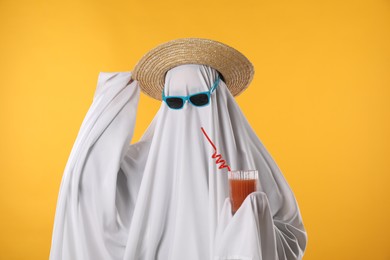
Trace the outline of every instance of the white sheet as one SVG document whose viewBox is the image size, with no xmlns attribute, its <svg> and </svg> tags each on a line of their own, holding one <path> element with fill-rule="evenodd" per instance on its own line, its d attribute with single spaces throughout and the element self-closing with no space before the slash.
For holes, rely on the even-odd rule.
<svg viewBox="0 0 390 260">
<path fill-rule="evenodd" d="M 282 259 L 302 259 L 307 243 L 307 236 L 297 202 L 291 189 L 274 161 L 252 129 L 222 79 L 214 93 L 208 106 L 196 108 L 187 102 L 182 110 L 171 110 L 163 101 L 156 115 L 139 142 L 131 144 L 140 90 L 138 81 L 130 81 L 131 72 L 101 72 L 92 104 L 83 122 L 65 168 L 58 197 L 50 255 L 50 260 L 69 259 L 161 260 L 240 259 L 263 260 Z M 235 215 L 231 216 L 226 168 L 220 169 L 212 157 L 214 150 L 201 131 L 202 126 L 232 169 L 259 169 L 260 190 L 249 195 Z M 187 64 L 172 68 L 166 75 L 165 95 L 186 95 L 210 89 L 218 74 L 216 70 L 205 65 Z"/>
</svg>

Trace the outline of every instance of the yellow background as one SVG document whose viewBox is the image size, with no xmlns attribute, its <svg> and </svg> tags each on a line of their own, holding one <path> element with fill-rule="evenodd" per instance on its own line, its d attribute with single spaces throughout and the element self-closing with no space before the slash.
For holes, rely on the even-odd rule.
<svg viewBox="0 0 390 260">
<path fill-rule="evenodd" d="M 136 1 L 0 1 L 0 148 L 0 259 L 48 259 L 53 223 L 59 187 L 64 168 L 82 122 L 91 104 L 99 72 L 130 71 L 144 53 L 161 43 L 180 37 L 203 37 L 221 41 L 239 50 L 251 60 L 255 68 L 255 76 L 249 88 L 236 99 L 254 129 L 283 172 L 298 201 L 308 235 L 308 243 L 304 260 L 375 260 L 390 259 L 390 176 L 389 155 L 390 139 L 390 1 L 262 1 L 258 0 L 242 1 L 169 0 L 161 1 L 140 0 Z M 160 102 L 141 94 L 133 142 L 139 139 L 160 106 Z"/>
</svg>

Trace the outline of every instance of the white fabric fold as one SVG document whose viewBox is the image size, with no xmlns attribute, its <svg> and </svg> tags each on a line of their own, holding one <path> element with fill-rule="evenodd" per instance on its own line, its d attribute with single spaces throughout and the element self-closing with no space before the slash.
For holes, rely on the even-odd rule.
<svg viewBox="0 0 390 260">
<path fill-rule="evenodd" d="M 115 180 L 119 169 L 120 162 L 124 155 L 133 133 L 134 125 L 140 90 L 135 81 L 129 85 L 131 74 L 126 72 L 118 73 L 100 73 L 98 83 L 93 102 L 83 122 L 65 168 L 61 183 L 57 204 L 50 255 L 50 259 L 120 259 L 122 252 L 120 243 L 125 244 L 127 235 L 126 231 L 121 227 L 116 210 L 115 196 L 116 186 Z"/>
<path fill-rule="evenodd" d="M 131 72 L 100 73 L 92 104 L 82 124 L 65 168 L 58 197 L 50 255 L 50 260 L 69 259 L 161 260 L 236 259 L 290 259 L 301 259 L 306 248 L 307 236 L 297 202 L 293 193 L 278 167 L 250 126 L 222 79 L 211 97 L 210 104 L 203 107 L 196 107 L 187 102 L 181 110 L 172 110 L 163 102 L 152 122 L 138 142 L 130 144 L 133 133 L 140 89 L 138 81 L 130 81 Z M 186 95 L 209 90 L 218 76 L 218 71 L 205 65 L 186 64 L 172 68 L 165 76 L 165 95 Z M 260 190 L 248 196 L 241 207 L 233 217 L 230 212 L 229 191 L 226 168 L 220 169 L 212 157 L 214 150 L 201 131 L 202 126 L 218 150 L 232 169 L 258 169 Z"/>
</svg>

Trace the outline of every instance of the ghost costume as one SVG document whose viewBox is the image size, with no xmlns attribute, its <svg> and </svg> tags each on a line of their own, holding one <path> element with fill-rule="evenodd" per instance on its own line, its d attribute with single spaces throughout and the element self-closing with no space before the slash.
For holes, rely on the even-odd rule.
<svg viewBox="0 0 390 260">
<path fill-rule="evenodd" d="M 297 202 L 293 193 L 278 167 L 250 126 L 235 100 L 222 79 L 211 96 L 209 106 L 197 107 L 187 102 L 181 110 L 170 109 L 164 101 L 139 142 L 131 144 L 140 92 L 139 82 L 131 79 L 131 72 L 100 72 L 92 103 L 82 124 L 66 165 L 60 186 L 54 222 L 50 255 L 50 260 L 180 260 L 229 259 L 262 260 L 302 259 L 307 243 L 307 236 Z M 177 95 L 182 96 L 209 90 L 219 75 L 218 71 L 206 65 L 186 64 L 172 68 L 165 76 L 165 96 Z M 201 131 L 202 126 L 231 169 L 257 169 L 259 174 L 259 191 L 250 194 L 235 214 L 231 214 L 227 169 L 221 168 L 211 156 L 215 151 Z"/>
</svg>

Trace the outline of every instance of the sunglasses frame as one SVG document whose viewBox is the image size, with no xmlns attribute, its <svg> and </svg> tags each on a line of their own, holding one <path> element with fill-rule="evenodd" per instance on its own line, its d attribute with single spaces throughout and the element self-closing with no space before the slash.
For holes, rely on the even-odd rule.
<svg viewBox="0 0 390 260">
<path fill-rule="evenodd" d="M 167 105 L 170 109 L 178 110 L 183 109 L 184 106 L 187 101 L 193 105 L 197 107 L 202 107 L 208 105 L 210 102 L 210 97 L 211 95 L 219 84 L 220 77 L 218 76 L 211 89 L 208 91 L 196 93 L 186 96 L 165 96 L 164 91 L 165 87 L 163 88 L 162 95 L 162 99 Z M 190 98 L 193 96 L 199 95 L 202 94 L 206 94 L 208 98 L 208 102 L 206 104 L 202 105 L 197 105 L 191 102 Z M 178 98 L 182 100 L 183 101 L 183 105 L 179 108 L 173 108 L 169 106 L 166 100 L 166 99 L 170 98 Z"/>
</svg>

